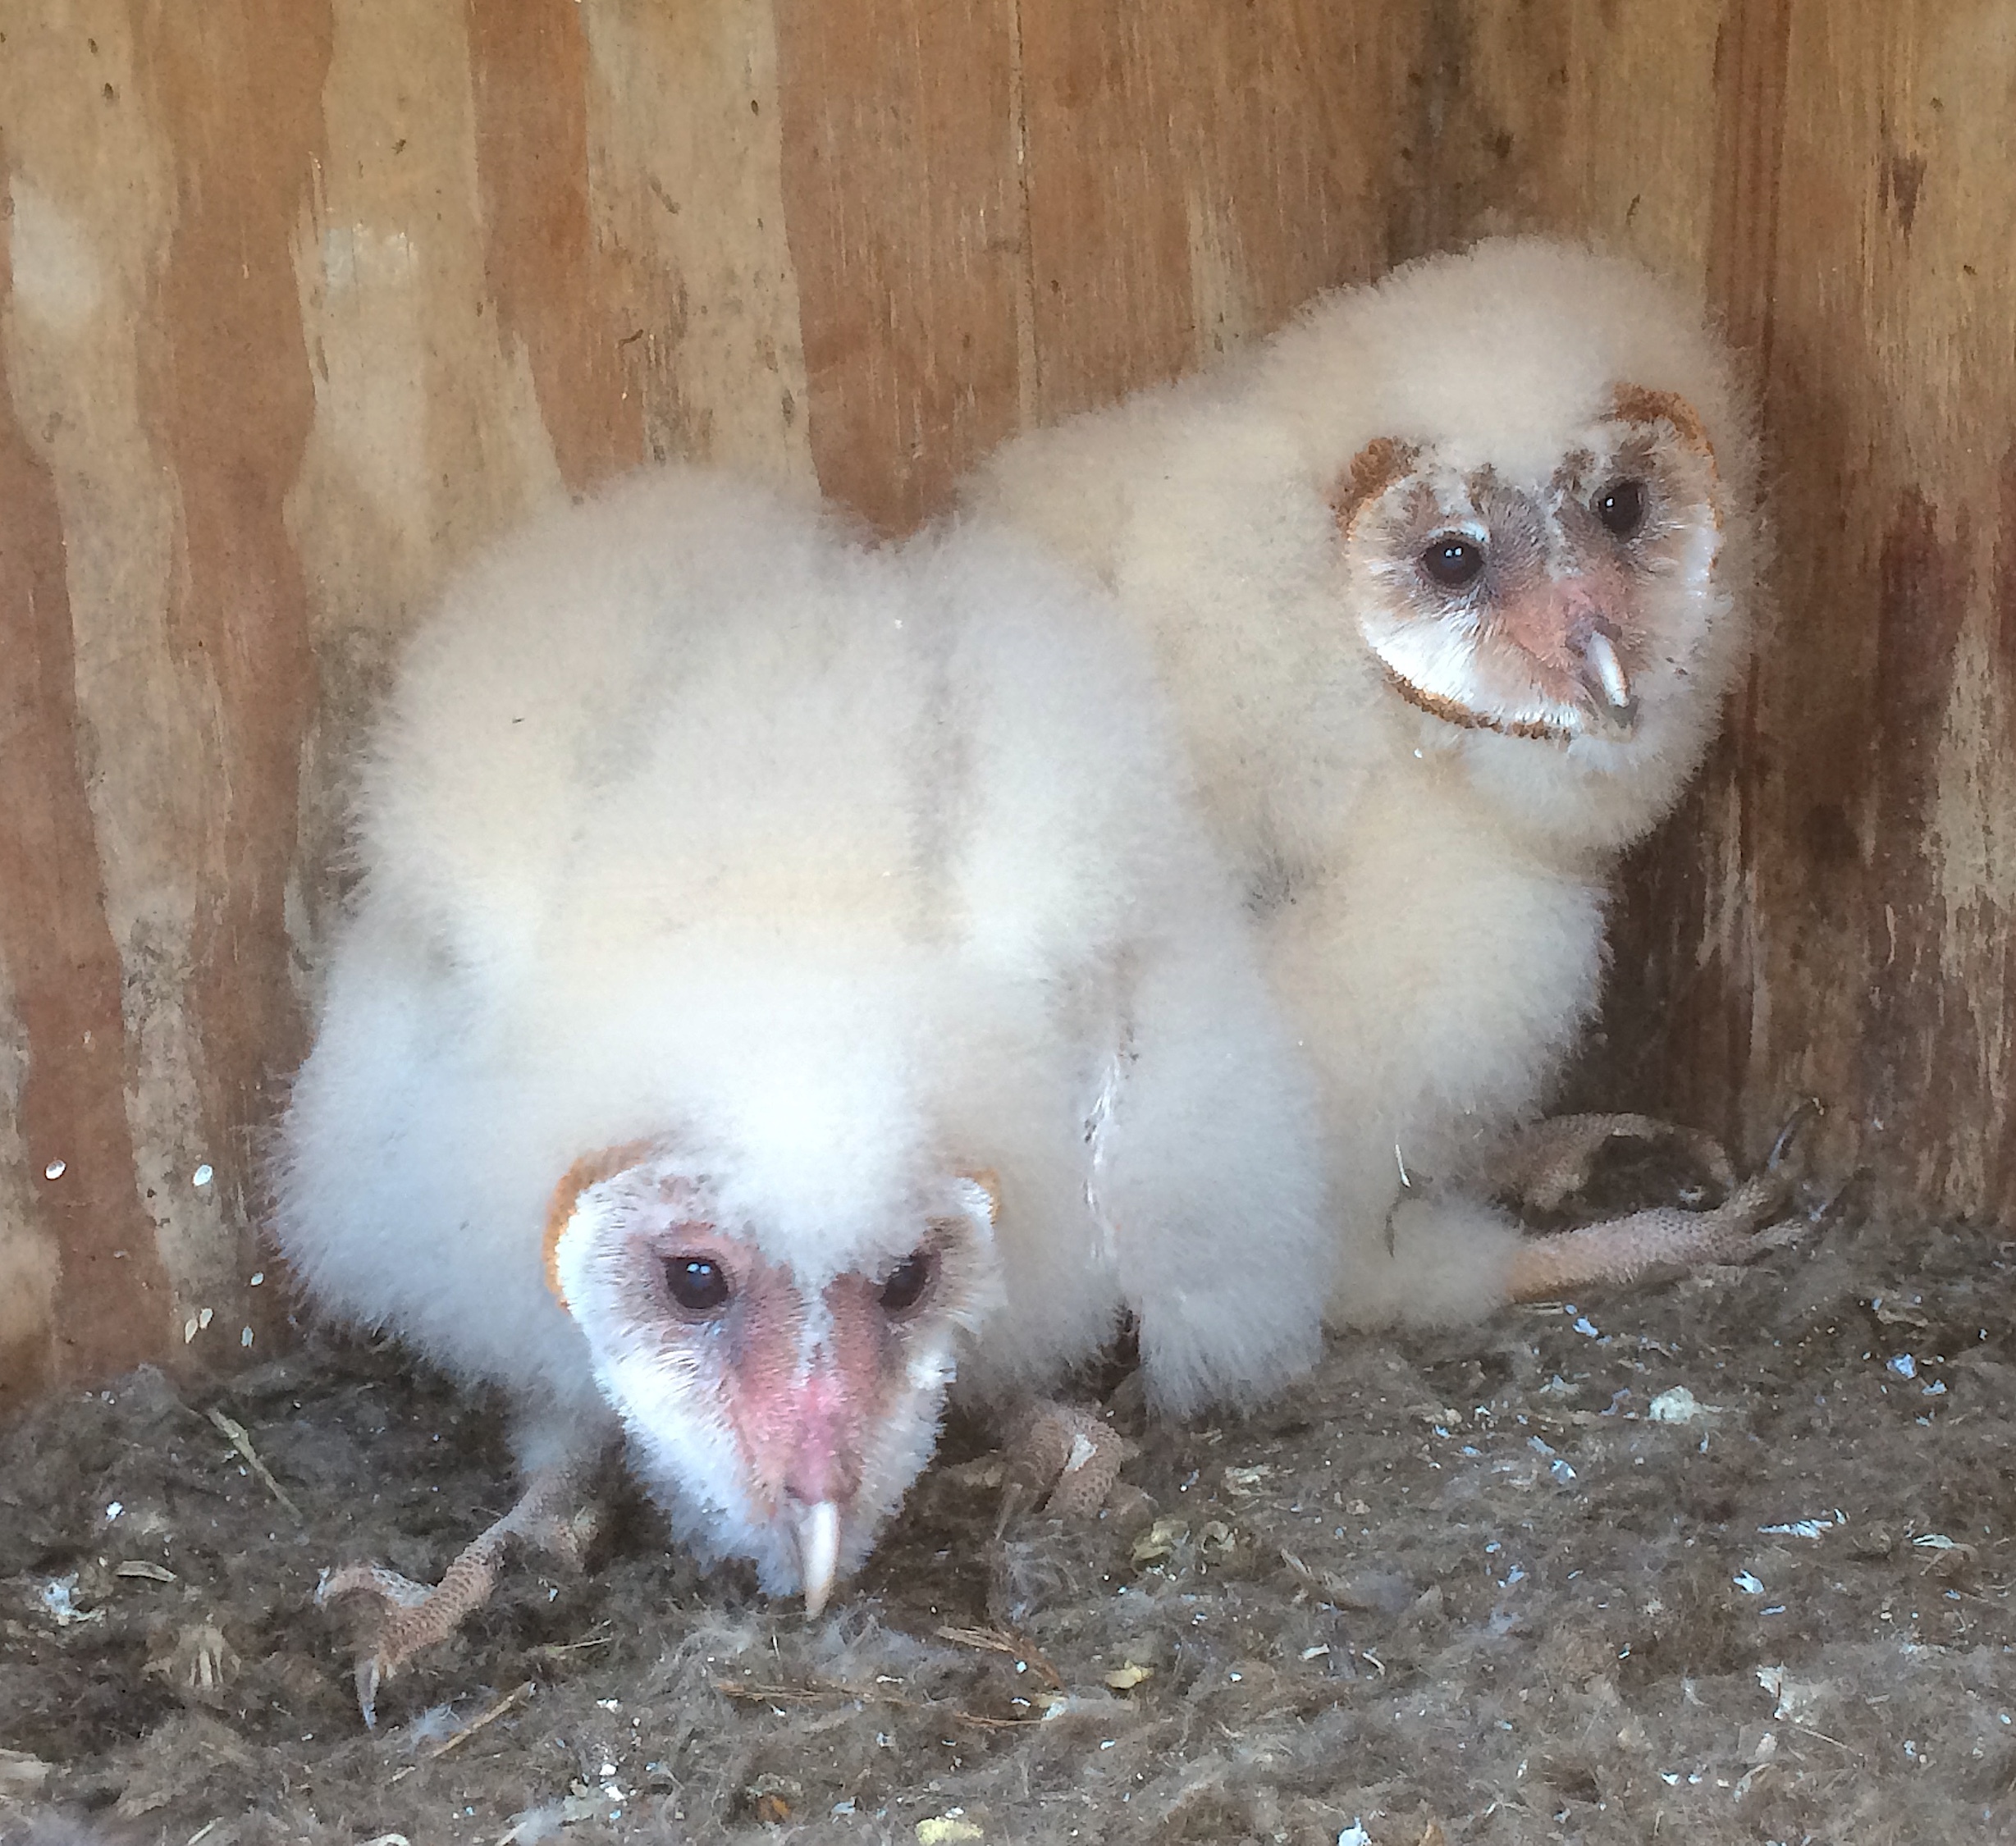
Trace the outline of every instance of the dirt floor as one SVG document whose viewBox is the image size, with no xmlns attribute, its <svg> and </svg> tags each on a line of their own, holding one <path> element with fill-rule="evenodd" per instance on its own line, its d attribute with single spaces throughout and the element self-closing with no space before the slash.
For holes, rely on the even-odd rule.
<svg viewBox="0 0 2016 1846">
<path fill-rule="evenodd" d="M 208 1389 L 140 1373 L 105 1394 L 55 1403 L 0 1437 L 0 1836 L 67 1839 L 52 1813 L 89 1821 L 90 1837 L 153 1843 L 690 1840 L 1367 1842 L 1941 1842 L 2016 1838 L 2016 1629 L 2009 1602 L 2016 1370 L 2008 1244 L 1990 1231 L 1831 1228 L 1812 1248 L 1632 1297 L 1511 1313 L 1465 1335 L 1349 1339 L 1295 1399 L 1250 1422 L 1147 1429 L 1127 1476 L 1147 1499 L 1090 1526 L 1026 1522 L 995 1540 L 996 1479 L 976 1432 L 957 1428 L 861 1582 L 818 1624 L 766 1603 L 735 1570 L 705 1577 L 663 1547 L 645 1507 L 619 1508 L 597 1563 L 572 1578 L 531 1560 L 470 1630 L 386 1688 L 375 1735 L 354 1709 L 344 1625 L 312 1604 L 322 1565 L 371 1558 L 428 1579 L 510 1495 L 500 1419 L 378 1351 L 322 1345 Z"/>
</svg>

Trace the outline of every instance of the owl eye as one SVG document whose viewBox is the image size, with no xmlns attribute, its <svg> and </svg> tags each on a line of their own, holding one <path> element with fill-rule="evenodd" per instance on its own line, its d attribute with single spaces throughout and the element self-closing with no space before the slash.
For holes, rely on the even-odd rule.
<svg viewBox="0 0 2016 1846">
<path fill-rule="evenodd" d="M 665 1259 L 665 1271 L 667 1285 L 675 1303 L 688 1314 L 711 1315 L 725 1305 L 732 1292 L 729 1280 L 724 1268 L 713 1259 L 699 1255 L 681 1254 Z"/>
<path fill-rule="evenodd" d="M 914 1308 L 926 1295 L 937 1272 L 938 1259 L 933 1251 L 920 1249 L 899 1262 L 886 1279 L 879 1295 L 880 1305 L 889 1314 L 902 1314 Z"/>
<path fill-rule="evenodd" d="M 1433 583 L 1449 589 L 1461 588 L 1474 581 L 1483 568 L 1485 555 L 1482 546 L 1457 535 L 1444 535 L 1433 540 L 1420 556 L 1420 567 Z"/>
<path fill-rule="evenodd" d="M 1593 501 L 1592 509 L 1607 529 L 1619 538 L 1629 538 L 1639 530 L 1644 519 L 1645 497 L 1643 482 L 1634 479 L 1622 479 L 1610 484 Z"/>
</svg>

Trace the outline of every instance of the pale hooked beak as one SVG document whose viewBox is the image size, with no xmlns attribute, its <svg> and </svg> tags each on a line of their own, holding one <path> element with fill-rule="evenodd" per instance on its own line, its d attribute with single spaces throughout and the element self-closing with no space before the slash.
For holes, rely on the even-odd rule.
<svg viewBox="0 0 2016 1846">
<path fill-rule="evenodd" d="M 798 1518 L 796 1533 L 802 1567 L 806 1615 L 808 1620 L 816 1618 L 823 1610 L 832 1588 L 838 1559 L 838 1514 L 835 1504 L 829 1499 L 808 1506 Z"/>
<path fill-rule="evenodd" d="M 1627 673 L 1610 637 L 1600 629 L 1592 631 L 1582 646 L 1584 683 L 1599 697 L 1599 714 L 1611 730 L 1628 734 L 1634 726 L 1639 708 Z"/>
</svg>

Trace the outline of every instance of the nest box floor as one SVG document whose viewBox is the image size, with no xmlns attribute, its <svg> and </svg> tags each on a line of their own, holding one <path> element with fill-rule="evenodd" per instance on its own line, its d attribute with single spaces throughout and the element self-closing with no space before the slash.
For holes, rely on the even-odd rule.
<svg viewBox="0 0 2016 1846">
<path fill-rule="evenodd" d="M 430 1579 L 512 1492 L 499 1419 L 381 1351 L 319 1345 L 209 1388 L 141 1373 L 104 1393 L 52 1401 L 0 1437 L 0 1836 L 34 1837 L 57 1809 L 114 1839 L 221 1846 L 283 1842 L 710 1840 L 1443 1843 L 1986 1840 L 2016 1833 L 2016 1627 L 2009 1603 L 2016 1366 L 2006 1245 L 1989 1230 L 1904 1234 L 1881 1224 L 1830 1232 L 1813 1249 L 1641 1295 L 1510 1313 L 1465 1334 L 1344 1341 L 1299 1397 L 1251 1420 L 1150 1429 L 1127 1476 L 1146 1498 L 1078 1528 L 1027 1522 L 995 1538 L 996 1490 L 978 1433 L 958 1428 L 862 1579 L 818 1624 L 764 1602 L 738 1570 L 703 1574 L 665 1546 L 647 1507 L 619 1505 L 596 1563 L 577 1578 L 531 1559 L 467 1631 L 386 1688 L 375 1735 L 357 1717 L 345 1624 L 311 1602 L 322 1566 L 370 1559 Z M 209 1416 L 214 1408 L 241 1428 L 297 1518 Z"/>
</svg>

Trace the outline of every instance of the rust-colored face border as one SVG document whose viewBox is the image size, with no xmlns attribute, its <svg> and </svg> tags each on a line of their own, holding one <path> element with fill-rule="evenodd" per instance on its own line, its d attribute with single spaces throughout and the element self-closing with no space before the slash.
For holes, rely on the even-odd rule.
<svg viewBox="0 0 2016 1846">
<path fill-rule="evenodd" d="M 548 1289 L 562 1306 L 572 1311 L 558 1273 L 558 1245 L 574 1216 L 581 1194 L 591 1186 L 613 1177 L 642 1162 L 655 1150 L 655 1145 L 647 1141 L 634 1141 L 591 1152 L 577 1159 L 557 1184 L 549 1203 L 542 1238 L 542 1269 Z"/>
<path fill-rule="evenodd" d="M 1348 537 L 1361 510 L 1413 468 L 1419 455 L 1418 448 L 1397 438 L 1383 436 L 1368 443 L 1354 455 L 1334 482 L 1327 496 L 1342 534 Z"/>
</svg>

